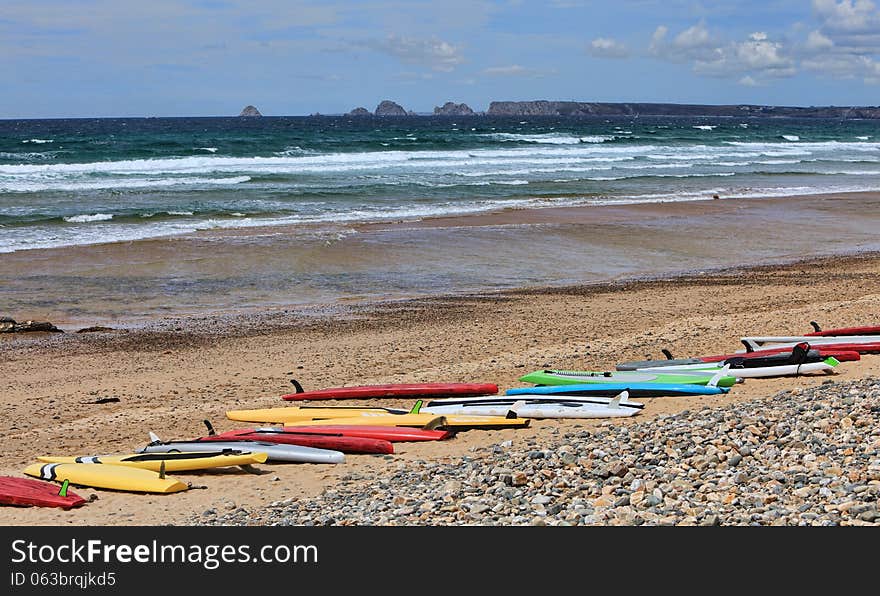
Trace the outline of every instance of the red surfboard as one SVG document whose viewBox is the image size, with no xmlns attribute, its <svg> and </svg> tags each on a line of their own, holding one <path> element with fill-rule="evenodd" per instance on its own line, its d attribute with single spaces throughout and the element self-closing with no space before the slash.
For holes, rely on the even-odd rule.
<svg viewBox="0 0 880 596">
<path fill-rule="evenodd" d="M 347 436 L 381 439 L 391 442 L 404 442 L 442 440 L 454 436 L 454 431 L 442 430 L 428 430 L 404 427 L 385 427 L 362 425 L 323 425 L 319 427 L 293 425 L 282 427 L 285 431 L 301 433 L 337 432 Z"/>
<path fill-rule="evenodd" d="M 698 358 L 704 362 L 718 362 L 733 358 L 758 358 L 778 354 L 787 353 L 791 353 L 792 347 L 785 347 L 783 348 L 769 348 L 758 350 L 751 352 L 744 352 L 721 355 L 704 356 Z M 819 352 L 821 358 L 835 357 L 839 362 L 850 361 L 856 361 L 860 360 L 860 353 L 855 350 L 828 349 L 824 344 L 823 346 L 810 346 L 810 350 L 814 350 Z"/>
<path fill-rule="evenodd" d="M 497 385 L 488 383 L 425 383 L 370 385 L 360 386 L 328 388 L 312 391 L 303 391 L 299 383 L 292 379 L 292 383 L 298 388 L 296 393 L 283 395 L 282 399 L 290 401 L 371 398 L 411 398 L 449 396 L 475 396 L 494 395 L 499 391 Z"/>
<path fill-rule="evenodd" d="M 261 429 L 248 429 L 228 431 L 223 433 L 202 437 L 199 441 L 233 441 L 248 440 L 282 444 L 288 444 L 340 451 L 344 453 L 377 454 L 390 454 L 394 452 L 393 444 L 386 440 L 369 437 L 360 437 L 348 436 L 330 431 L 326 431 L 322 428 L 313 433 L 307 433 L 278 428 L 265 428 Z"/>
<path fill-rule="evenodd" d="M 62 487 L 57 484 L 42 481 L 37 479 L 2 476 L 0 480 L 0 504 L 6 505 L 29 506 L 56 507 L 68 509 L 86 504 L 86 500 L 68 489 L 65 496 L 60 496 L 59 492 Z"/>
<path fill-rule="evenodd" d="M 880 325 L 875 326 L 867 326 L 819 330 L 805 334 L 805 336 L 841 336 L 843 337 L 851 335 L 880 335 Z"/>
<path fill-rule="evenodd" d="M 810 348 L 819 350 L 821 354 L 833 355 L 837 359 L 836 352 L 856 352 L 860 354 L 876 354 L 880 353 L 880 336 L 877 342 L 861 343 L 856 343 L 846 342 L 844 336 L 841 336 L 841 342 L 825 343 L 810 346 Z M 773 350 L 780 351 L 789 351 L 793 348 L 789 347 L 769 348 L 763 348 L 759 351 Z M 757 350 L 749 353 L 757 353 Z M 743 355 L 744 353 L 734 355 Z"/>
</svg>

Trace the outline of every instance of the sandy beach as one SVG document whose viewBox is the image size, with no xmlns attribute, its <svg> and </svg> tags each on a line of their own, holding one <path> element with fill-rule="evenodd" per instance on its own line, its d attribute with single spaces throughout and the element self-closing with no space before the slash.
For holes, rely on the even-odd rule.
<svg viewBox="0 0 880 596">
<path fill-rule="evenodd" d="M 145 444 L 150 429 L 164 438 L 187 439 L 204 434 L 203 419 L 210 419 L 219 431 L 242 427 L 225 419 L 225 410 L 285 405 L 278 396 L 291 390 L 289 379 L 296 378 L 308 389 L 339 385 L 417 381 L 477 381 L 497 383 L 502 390 L 519 385 L 518 376 L 543 367 L 604 369 L 621 360 L 660 357 L 660 348 L 669 348 L 677 357 L 739 350 L 738 337 L 749 334 L 789 334 L 809 331 L 811 319 L 827 327 L 877 323 L 880 310 L 880 254 L 871 254 L 817 259 L 788 264 L 695 273 L 670 279 L 617 281 L 612 283 L 344 305 L 216 316 L 165 318 L 138 328 L 98 334 L 28 334 L 0 336 L 0 368 L 3 372 L 0 419 L 5 448 L 0 456 L 0 473 L 16 475 L 38 455 L 122 453 Z M 72 511 L 3 507 L 0 522 L 16 525 L 47 524 L 103 525 L 180 524 L 208 509 L 257 508 L 280 499 L 314 497 L 354 473 L 364 484 L 391 474 L 402 461 L 450 462 L 471 450 L 509 440 L 514 442 L 552 437 L 557 431 L 597 427 L 602 421 L 536 421 L 526 430 L 464 432 L 443 443 L 398 444 L 394 456 L 349 455 L 343 465 L 261 465 L 259 476 L 236 470 L 176 476 L 203 488 L 165 496 L 136 495 L 78 488 L 80 495 L 98 495 L 95 501 Z M 771 396 L 783 389 L 821 385 L 826 375 L 747 381 L 722 397 L 648 399 L 640 416 L 612 424 L 630 424 L 673 412 Z M 861 361 L 841 364 L 836 380 L 848 380 L 880 375 L 880 356 L 865 356 Z M 119 403 L 94 404 L 106 397 L 119 397 Z M 410 402 L 375 402 L 406 407 Z"/>
</svg>

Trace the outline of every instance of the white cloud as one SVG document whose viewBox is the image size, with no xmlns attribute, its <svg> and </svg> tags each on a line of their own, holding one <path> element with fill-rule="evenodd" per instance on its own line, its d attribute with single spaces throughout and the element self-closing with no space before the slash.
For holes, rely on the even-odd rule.
<svg viewBox="0 0 880 596">
<path fill-rule="evenodd" d="M 855 33 L 870 31 L 876 31 L 880 26 L 880 17 L 872 0 L 842 0 L 838 2 L 834 0 L 813 0 L 814 11 L 823 23 L 825 28 L 831 31 Z"/>
<path fill-rule="evenodd" d="M 819 27 L 809 33 L 802 47 L 802 66 L 806 69 L 831 78 L 849 79 L 858 77 L 867 83 L 876 84 L 880 79 L 880 70 L 874 56 L 880 52 L 880 12 L 874 2 L 867 0 L 813 0 L 814 13 L 819 21 Z"/>
<path fill-rule="evenodd" d="M 741 85 L 750 87 L 759 86 L 759 84 L 754 78 L 749 75 L 746 75 L 739 79 L 738 83 Z"/>
<path fill-rule="evenodd" d="M 550 73 L 547 71 L 524 67 L 518 64 L 490 67 L 483 70 L 482 73 L 486 75 L 495 76 L 525 77 L 536 78 L 542 77 Z"/>
<path fill-rule="evenodd" d="M 717 41 L 713 41 L 712 37 L 704 23 L 701 22 L 677 34 L 671 41 L 667 41 L 668 28 L 662 25 L 657 27 L 653 35 L 649 50 L 654 56 L 666 60 L 679 63 L 684 63 L 706 57 L 706 51 L 712 51 L 716 49 Z"/>
<path fill-rule="evenodd" d="M 694 72 L 699 75 L 724 78 L 729 77 L 741 77 L 740 81 L 747 85 L 750 81 L 757 84 L 763 79 L 786 77 L 792 76 L 796 71 L 794 60 L 781 42 L 772 41 L 766 32 L 760 31 L 751 33 L 745 41 L 726 41 L 719 35 L 714 34 L 701 22 L 677 34 L 672 40 L 668 42 L 668 29 L 664 26 L 658 27 L 653 34 L 650 49 L 651 53 L 658 58 L 677 63 L 692 63 Z"/>
<path fill-rule="evenodd" d="M 817 30 L 809 32 L 806 43 L 806 49 L 810 51 L 820 51 L 832 48 L 834 44 L 832 40 Z"/>
<path fill-rule="evenodd" d="M 392 55 L 406 63 L 424 65 L 436 71 L 449 72 L 464 61 L 460 47 L 436 38 L 420 39 L 401 36 L 392 34 L 383 40 L 372 40 L 362 43 L 369 48 Z"/>
<path fill-rule="evenodd" d="M 631 55 L 626 45 L 611 38 L 604 38 L 600 37 L 592 40 L 588 48 L 588 52 L 595 57 L 606 58 L 625 58 Z"/>
</svg>

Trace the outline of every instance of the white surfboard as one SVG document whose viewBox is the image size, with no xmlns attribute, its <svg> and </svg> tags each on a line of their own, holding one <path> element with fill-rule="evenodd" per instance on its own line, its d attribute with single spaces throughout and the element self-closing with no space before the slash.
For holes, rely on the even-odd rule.
<svg viewBox="0 0 880 596">
<path fill-rule="evenodd" d="M 421 412 L 435 413 L 439 415 L 458 415 L 503 416 L 512 411 L 518 416 L 532 418 L 597 418 L 626 417 L 634 415 L 641 411 L 644 406 L 641 402 L 628 401 L 628 392 L 624 391 L 612 398 L 556 395 L 539 395 L 533 394 L 506 396 L 490 396 L 466 398 L 452 398 L 433 400 L 421 408 Z"/>
<path fill-rule="evenodd" d="M 283 462 L 314 463 L 343 463 L 345 458 L 344 453 L 337 451 L 303 446 L 252 441 L 180 441 L 162 442 L 154 433 L 150 433 L 151 443 L 136 451 L 143 453 L 191 452 L 220 451 L 227 449 L 267 453 L 268 461 Z"/>
</svg>

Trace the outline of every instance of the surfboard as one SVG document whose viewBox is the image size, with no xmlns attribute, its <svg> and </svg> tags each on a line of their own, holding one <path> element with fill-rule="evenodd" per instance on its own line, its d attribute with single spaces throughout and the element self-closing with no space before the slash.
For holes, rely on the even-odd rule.
<svg viewBox="0 0 880 596">
<path fill-rule="evenodd" d="M 639 398 L 675 396 L 718 395 L 728 393 L 729 388 L 723 387 L 711 387 L 703 385 L 677 385 L 657 383 L 603 383 L 597 384 L 563 385 L 516 388 L 507 389 L 506 395 L 554 395 L 558 396 L 571 395 L 587 395 L 612 397 L 625 390 L 628 391 L 630 397 Z"/>
<path fill-rule="evenodd" d="M 190 487 L 181 481 L 168 477 L 160 477 L 159 473 L 139 468 L 115 465 L 97 465 L 77 463 L 62 464 L 58 463 L 35 463 L 24 469 L 25 474 L 45 480 L 61 482 L 68 480 L 71 484 L 96 488 L 133 492 L 160 493 L 172 493 L 186 490 Z"/>
<path fill-rule="evenodd" d="M 580 371 L 547 369 L 530 373 L 519 378 L 520 381 L 543 385 L 579 384 L 596 383 L 647 383 L 651 382 L 681 385 L 685 384 L 706 385 L 712 380 L 712 374 L 703 374 L 698 370 L 694 370 L 691 374 L 685 373 L 645 371 Z M 717 386 L 730 387 L 736 383 L 736 378 L 732 376 L 722 376 L 717 381 Z"/>
<path fill-rule="evenodd" d="M 763 361 L 763 365 L 771 365 L 786 364 L 791 357 L 793 348 L 780 348 L 728 354 L 686 358 L 631 361 L 616 364 L 616 369 L 622 371 L 632 371 L 643 368 L 654 367 L 669 367 L 710 362 L 727 362 L 736 359 L 748 359 L 751 366 L 753 361 Z M 817 362 L 833 356 L 840 362 L 860 360 L 860 354 L 855 351 L 826 350 L 811 348 L 807 354 L 805 362 Z"/>
<path fill-rule="evenodd" d="M 399 442 L 427 441 L 442 440 L 455 436 L 455 432 L 450 430 L 429 430 L 418 428 L 390 426 L 348 425 L 326 425 L 318 427 L 298 426 L 294 425 L 282 427 L 285 430 L 300 433 L 308 433 L 337 432 L 346 436 L 371 438 L 385 440 L 392 443 Z"/>
<path fill-rule="evenodd" d="M 52 507 L 67 509 L 80 506 L 86 503 L 85 499 L 69 489 L 47 482 L 30 478 L 24 478 L 8 476 L 1 476 L 0 481 L 0 505 Z"/>
<path fill-rule="evenodd" d="M 529 423 L 529 419 L 515 418 L 468 416 L 453 416 L 447 417 L 382 408 L 322 408 L 291 407 L 250 410 L 227 411 L 228 419 L 245 422 L 285 424 L 294 423 L 299 426 L 355 425 L 378 426 L 405 426 L 428 429 L 450 429 L 461 430 L 478 428 L 485 429 L 526 427 Z"/>
<path fill-rule="evenodd" d="M 264 463 L 267 459 L 267 453 L 239 451 L 223 451 L 218 448 L 211 452 L 182 452 L 162 454 L 142 454 L 83 456 L 37 456 L 40 462 L 70 464 L 74 463 L 91 464 L 108 464 L 146 469 L 158 472 L 163 468 L 168 472 L 191 471 L 202 470 L 220 467 L 249 465 L 259 463 Z"/>
<path fill-rule="evenodd" d="M 519 416 L 531 418 L 597 418 L 626 417 L 634 415 L 643 409 L 644 404 L 628 400 L 628 393 L 624 391 L 613 397 L 567 396 L 563 397 L 542 395 L 500 396 L 443 399 L 430 401 L 421 410 L 446 415 L 454 414 L 465 415 L 498 416 L 512 410 Z"/>
<path fill-rule="evenodd" d="M 285 444 L 290 444 L 357 454 L 392 454 L 394 450 L 392 443 L 386 440 L 368 437 L 346 436 L 340 433 L 322 432 L 318 429 L 313 429 L 313 433 L 301 432 L 291 429 L 277 428 L 258 428 L 233 430 L 203 437 L 198 441 L 232 441 L 249 440 Z"/>
<path fill-rule="evenodd" d="M 835 358 L 829 358 L 824 361 L 811 363 L 755 367 L 733 368 L 729 369 L 740 378 L 764 378 L 784 376 L 797 376 L 817 372 L 831 373 L 839 363 Z M 679 371 L 702 370 L 713 372 L 721 369 L 714 363 L 703 363 L 673 367 L 668 367 L 663 370 L 671 369 Z M 653 370 L 649 368 L 639 370 Z"/>
<path fill-rule="evenodd" d="M 809 323 L 813 326 L 814 331 L 804 335 L 809 336 L 842 336 L 865 335 L 880 335 L 880 325 L 873 325 L 841 328 L 829 329 L 822 330 L 814 320 Z"/>
<path fill-rule="evenodd" d="M 137 451 L 141 453 L 196 452 L 213 452 L 224 449 L 265 453 L 269 462 L 312 463 L 328 464 L 342 463 L 345 458 L 344 454 L 338 451 L 323 449 L 318 449 L 290 444 L 281 444 L 262 441 L 202 441 L 198 440 L 188 441 L 163 441 L 154 433 L 150 433 L 151 443 Z"/>
<path fill-rule="evenodd" d="M 369 398 L 415 398 L 439 396 L 478 396 L 495 394 L 499 391 L 497 385 L 486 383 L 409 383 L 369 385 L 346 387 L 338 387 L 309 391 L 303 391 L 301 385 L 293 379 L 292 382 L 297 389 L 295 393 L 283 395 L 282 399 L 292 401 Z"/>
</svg>

